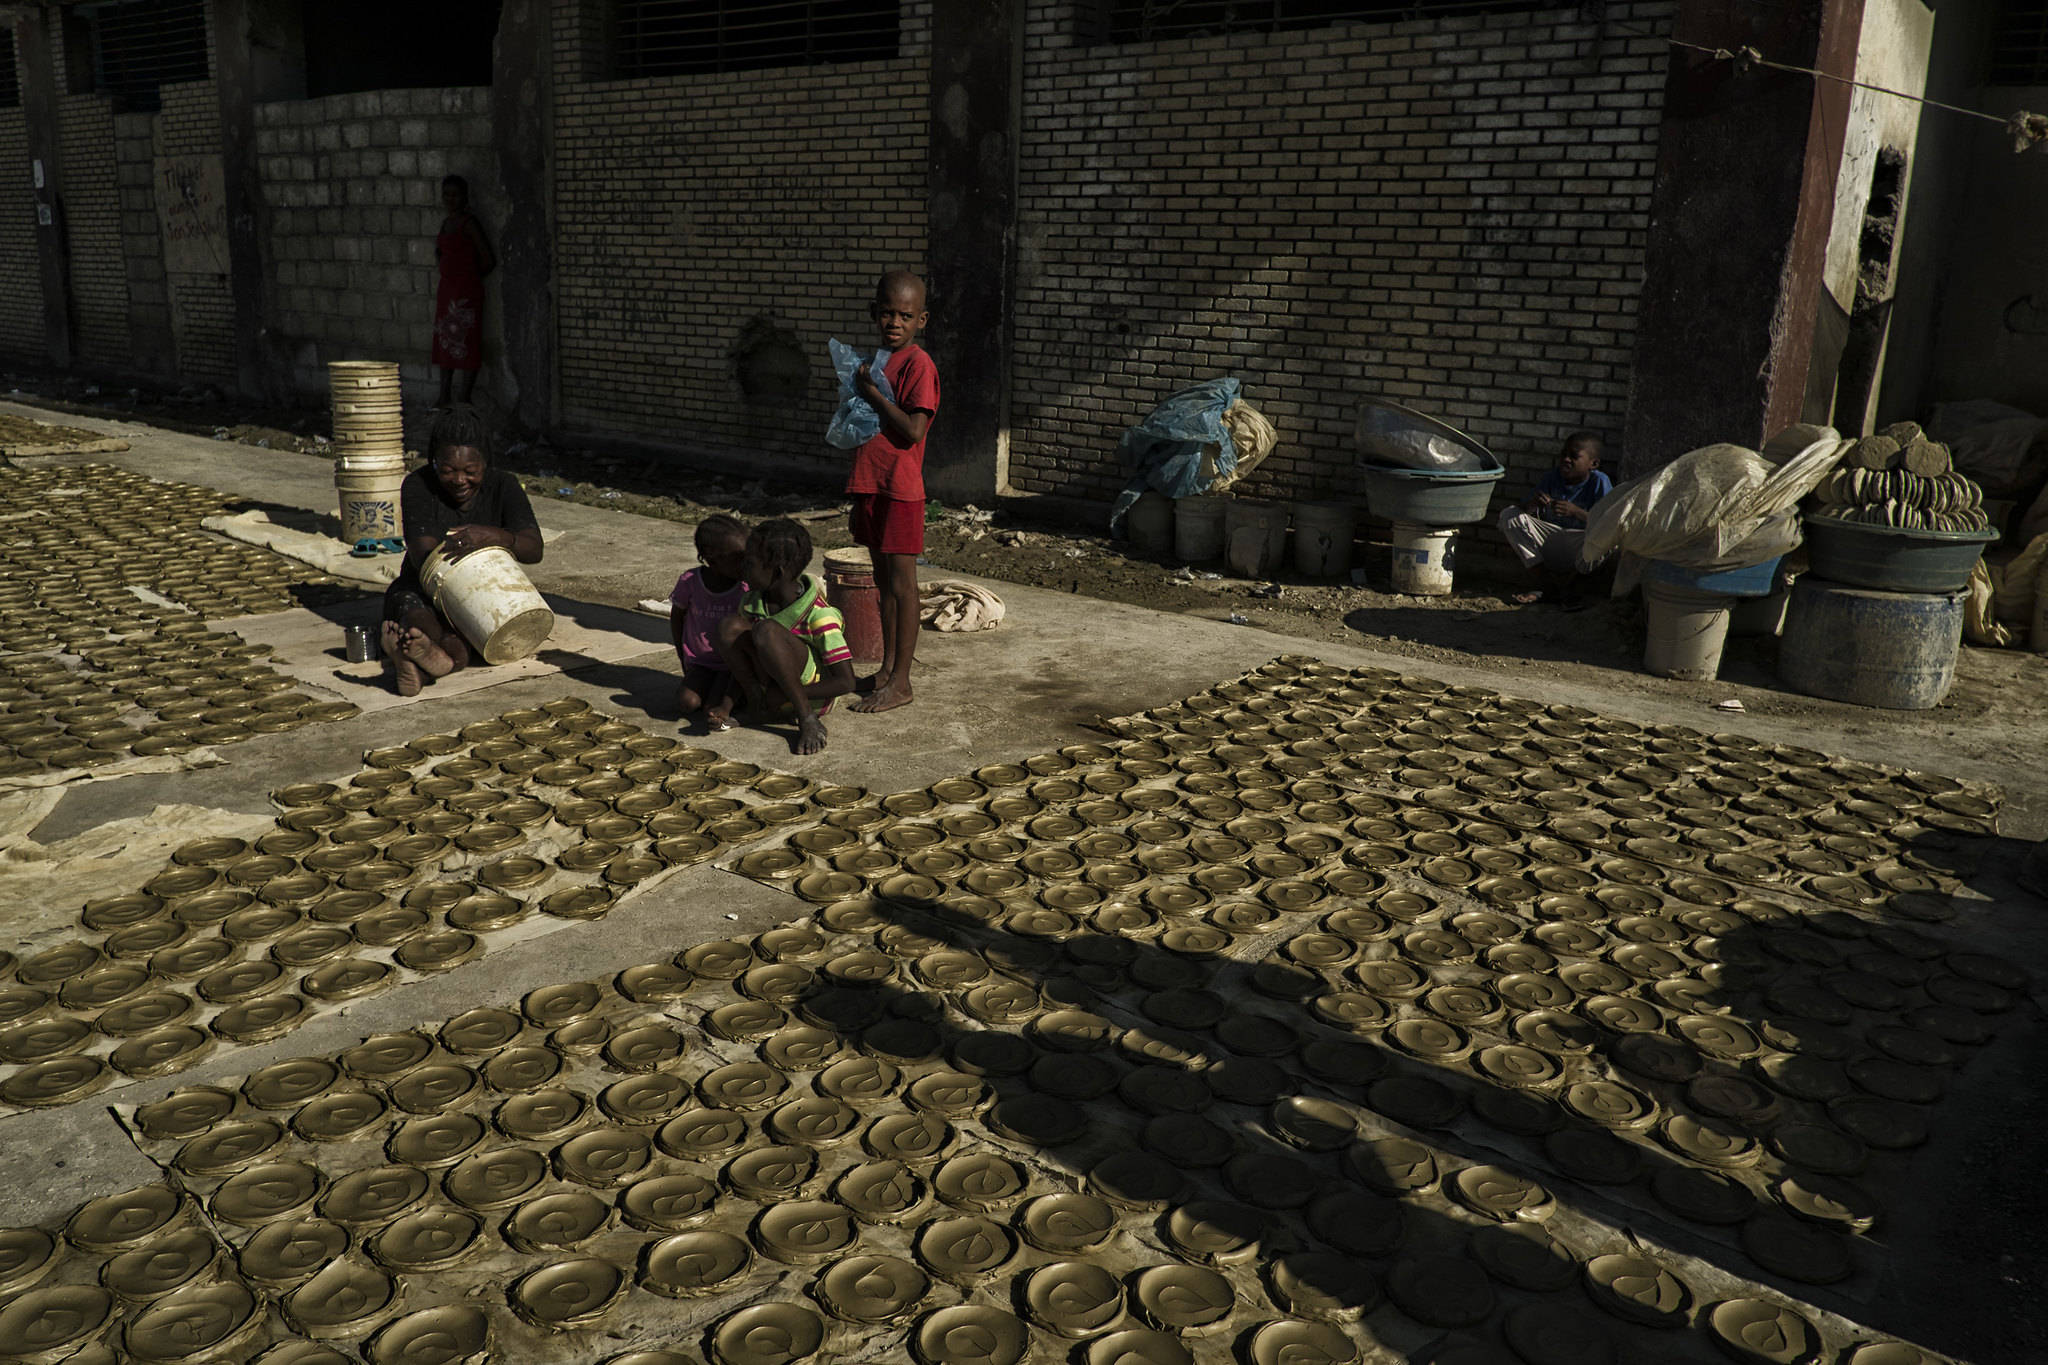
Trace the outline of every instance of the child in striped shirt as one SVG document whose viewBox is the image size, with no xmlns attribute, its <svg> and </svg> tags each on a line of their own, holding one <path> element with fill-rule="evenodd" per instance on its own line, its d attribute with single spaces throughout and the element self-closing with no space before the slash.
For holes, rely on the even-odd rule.
<svg viewBox="0 0 2048 1365">
<path fill-rule="evenodd" d="M 826 602 L 822 582 L 805 572 L 813 552 L 809 533 L 795 521 L 780 519 L 757 525 L 747 539 L 742 575 L 751 587 L 739 610 L 718 623 L 716 640 L 751 713 L 764 720 L 785 709 L 795 714 L 798 729 L 790 748 L 795 754 L 813 754 L 826 747 L 827 735 L 822 719 L 834 698 L 851 692 L 855 684 L 851 652 L 843 632 L 843 617 Z"/>
</svg>

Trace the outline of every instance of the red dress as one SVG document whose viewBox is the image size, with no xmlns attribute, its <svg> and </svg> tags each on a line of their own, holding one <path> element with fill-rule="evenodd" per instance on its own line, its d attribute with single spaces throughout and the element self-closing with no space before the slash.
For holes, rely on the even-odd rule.
<svg viewBox="0 0 2048 1365">
<path fill-rule="evenodd" d="M 438 234 L 436 250 L 439 272 L 432 356 L 432 364 L 443 369 L 472 371 L 481 369 L 481 340 L 484 287 L 477 244 L 464 223 Z"/>
</svg>

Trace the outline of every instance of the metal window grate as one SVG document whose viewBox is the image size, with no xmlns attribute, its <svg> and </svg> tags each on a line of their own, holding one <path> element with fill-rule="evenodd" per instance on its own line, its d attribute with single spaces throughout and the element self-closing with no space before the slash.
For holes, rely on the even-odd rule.
<svg viewBox="0 0 2048 1365">
<path fill-rule="evenodd" d="M 899 50 L 899 0 L 618 0 L 614 33 L 615 72 L 622 78 L 710 73 L 893 58 Z"/>
<path fill-rule="evenodd" d="M 11 29 L 0 29 L 0 108 L 12 108 L 21 106 L 21 98 L 14 37 Z"/>
<path fill-rule="evenodd" d="M 1988 77 L 1989 84 L 2005 86 L 2048 86 L 2048 0 L 2005 0 L 1999 5 L 1992 41 Z"/>
<path fill-rule="evenodd" d="M 1237 0 L 1099 0 L 1083 27 L 1084 41 L 1103 45 L 1189 37 L 1312 29 L 1347 21 L 1366 20 L 1382 22 L 1453 15 L 1580 8 L 1580 0 L 1401 0 Z"/>
<path fill-rule="evenodd" d="M 209 75 L 206 0 L 115 0 L 111 3 L 80 6 L 80 14 L 90 25 L 95 89 L 111 94 L 128 110 L 154 110 L 160 106 L 158 91 L 162 85 L 208 79 Z"/>
</svg>

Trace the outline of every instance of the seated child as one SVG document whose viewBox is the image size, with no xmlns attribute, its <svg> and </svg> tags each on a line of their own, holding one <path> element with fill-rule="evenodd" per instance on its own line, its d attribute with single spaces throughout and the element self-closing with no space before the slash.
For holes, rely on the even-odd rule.
<svg viewBox="0 0 2048 1365">
<path fill-rule="evenodd" d="M 1524 565 L 1539 580 L 1540 589 L 1516 594 L 1513 600 L 1524 605 L 1543 600 L 1557 600 L 1569 611 L 1582 606 L 1578 593 L 1580 575 L 1578 561 L 1590 509 L 1613 488 L 1611 480 L 1599 467 L 1602 451 L 1601 438 L 1585 430 L 1567 436 L 1555 467 L 1539 480 L 1535 494 L 1528 502 L 1506 508 L 1498 520 L 1499 528 Z"/>
<path fill-rule="evenodd" d="M 730 670 L 718 650 L 713 633 L 719 621 L 739 609 L 747 588 L 740 576 L 747 536 L 746 528 L 733 517 L 716 513 L 704 519 L 694 530 L 694 543 L 700 566 L 683 572 L 671 593 L 671 635 L 683 670 L 678 695 L 678 713 L 686 718 L 704 707 L 706 723 L 711 730 L 731 729 L 730 717 L 735 701 Z"/>
<path fill-rule="evenodd" d="M 825 748 L 828 737 L 821 718 L 834 698 L 854 691 L 855 679 L 841 614 L 826 603 L 823 583 L 805 572 L 813 550 L 808 532 L 795 521 L 778 518 L 755 527 L 746 542 L 741 573 L 750 587 L 738 611 L 720 621 L 714 636 L 750 711 L 762 719 L 785 707 L 796 716 L 798 730 L 790 745 L 794 754 L 813 754 Z"/>
</svg>

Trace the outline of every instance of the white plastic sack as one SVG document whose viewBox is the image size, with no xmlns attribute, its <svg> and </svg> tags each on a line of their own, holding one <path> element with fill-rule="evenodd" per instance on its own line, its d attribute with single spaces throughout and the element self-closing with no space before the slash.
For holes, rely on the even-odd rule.
<svg viewBox="0 0 2048 1365">
<path fill-rule="evenodd" d="M 1619 486 L 1591 510 L 1580 559 L 1581 567 L 1596 565 L 1617 554 L 1616 596 L 1634 590 L 1644 560 L 1662 560 L 1689 568 L 1712 571 L 1762 562 L 1800 543 L 1797 505 L 1853 444 L 1828 427 L 1799 427 L 1780 434 L 1765 447 L 1773 460 L 1743 447 L 1722 443 L 1686 453 L 1656 471 Z"/>
</svg>

